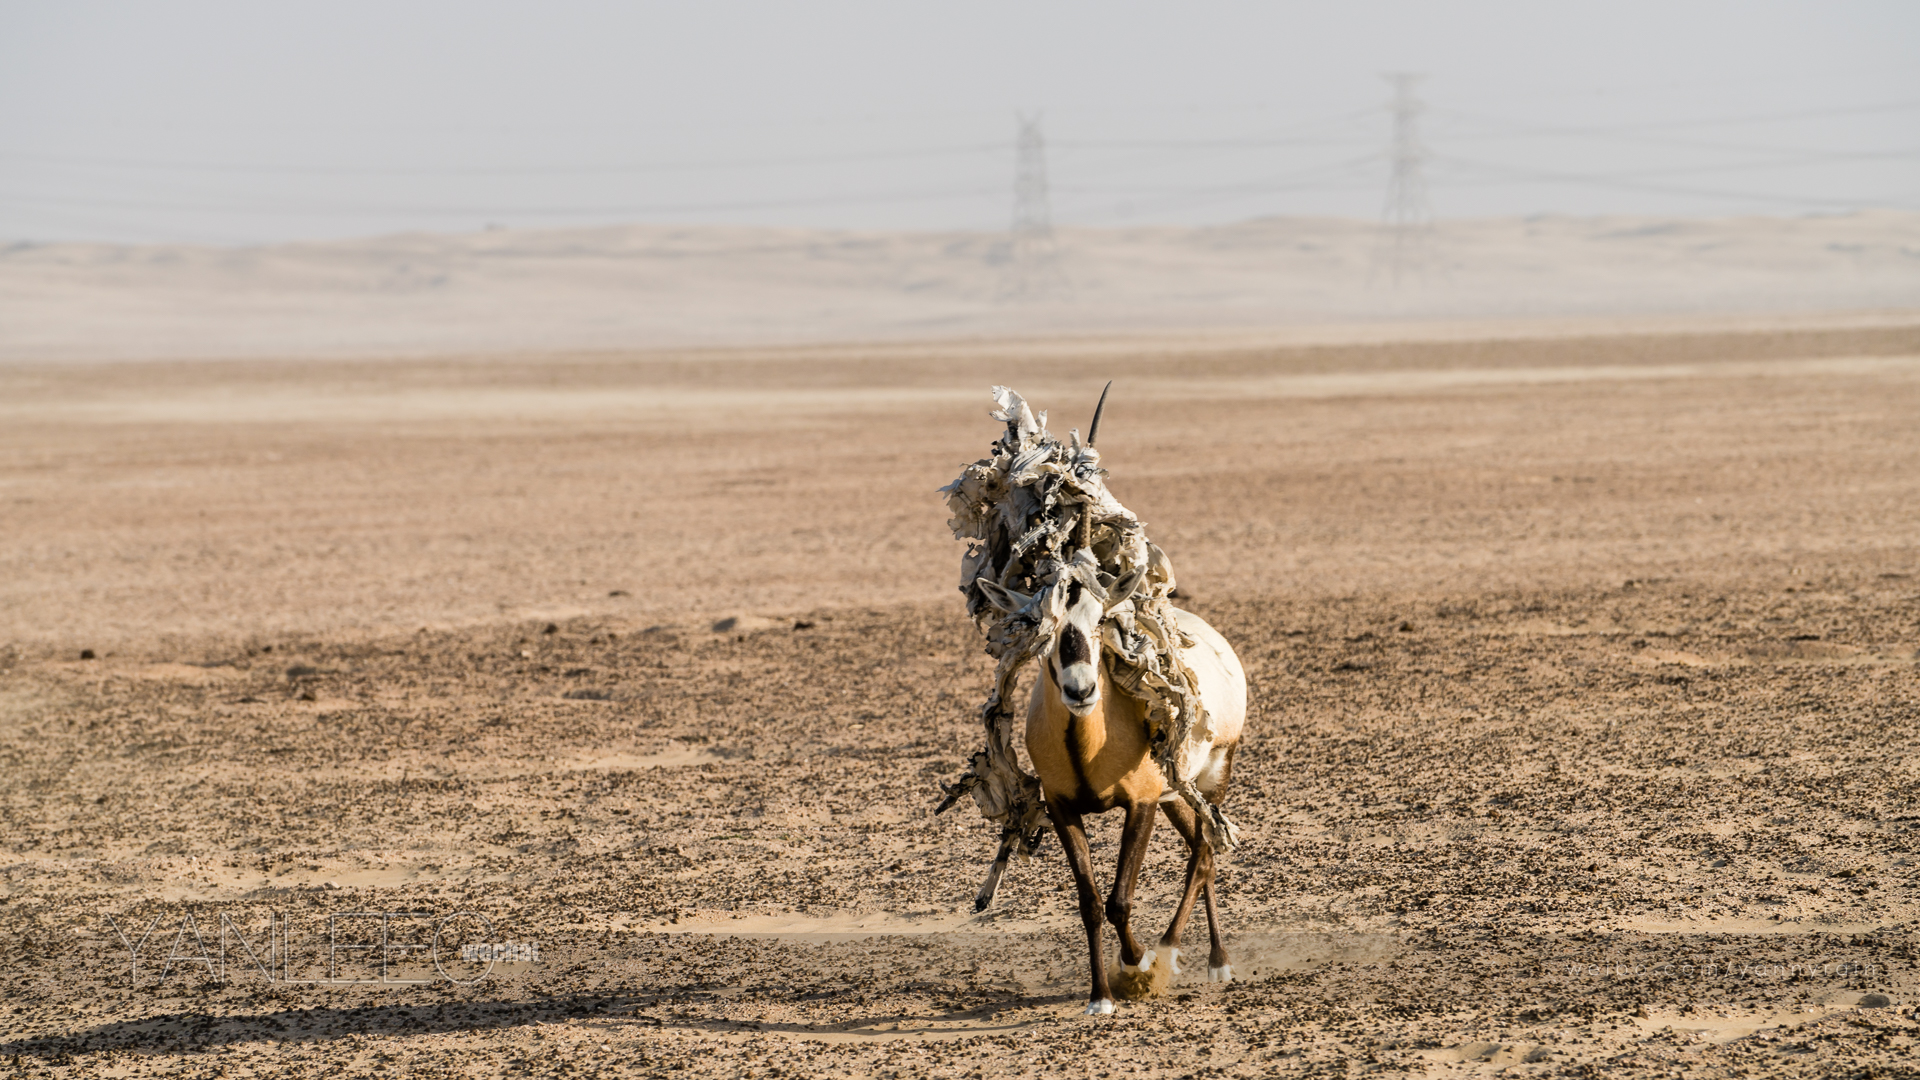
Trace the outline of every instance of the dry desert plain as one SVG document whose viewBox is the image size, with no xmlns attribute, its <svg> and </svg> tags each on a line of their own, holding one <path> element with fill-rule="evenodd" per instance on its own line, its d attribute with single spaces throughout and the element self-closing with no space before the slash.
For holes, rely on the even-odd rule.
<svg viewBox="0 0 1920 1080">
<path fill-rule="evenodd" d="M 1893 314 L 1849 323 L 1509 331 L 1320 344 L 1156 339 L 353 361 L 70 364 L 0 366 L 1 1068 L 54 1076 L 1242 1076 L 1300 1074 L 1913 1075 L 1920 884 L 1920 316 Z M 1102 443 L 1114 487 L 1173 558 L 1187 601 L 1238 645 L 1255 697 L 1229 805 L 1248 836 L 1218 885 L 1238 981 L 1213 986 L 1189 969 L 1169 997 L 1083 1018 L 1085 957 L 1057 847 L 1012 871 L 993 910 L 970 911 L 992 834 L 970 809 L 932 817 L 939 788 L 973 748 L 990 664 L 961 612 L 939 487 L 994 438 L 986 387 L 1009 382 L 1072 427 L 1114 378 Z M 452 974 L 474 976 L 451 943 L 533 945 L 474 985 L 315 984 L 331 915 L 463 911 L 489 918 L 446 926 Z M 270 917 L 288 933 L 270 984 L 227 937 L 228 981 L 168 953 L 195 953 L 188 914 L 213 950 L 223 924 L 262 949 Z M 1181 857 L 1163 826 L 1141 888 L 1149 926 L 1169 910 Z M 335 975 L 374 978 L 373 952 L 348 952 Z M 366 944 L 376 922 L 337 918 L 338 942 Z M 114 927 L 150 936 L 136 973 Z M 423 920 L 389 920 L 394 942 L 420 944 Z M 1113 857 L 1113 821 L 1096 831 L 1096 863 Z"/>
</svg>

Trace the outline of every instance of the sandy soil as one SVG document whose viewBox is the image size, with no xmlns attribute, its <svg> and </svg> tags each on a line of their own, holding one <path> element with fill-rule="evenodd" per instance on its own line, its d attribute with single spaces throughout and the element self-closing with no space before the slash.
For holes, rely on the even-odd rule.
<svg viewBox="0 0 1920 1080">
<path fill-rule="evenodd" d="M 1396 1073 L 1889 1076 L 1913 1070 L 1920 877 L 1920 322 L 1865 327 L 1253 348 L 1158 341 L 1054 351 L 963 347 L 720 356 L 596 355 L 377 363 L 184 363 L 0 367 L 0 889 L 0 1053 L 31 1075 L 1145 1076 Z M 1009 381 L 1072 426 L 1108 376 L 1118 379 L 1102 440 L 1116 493 L 1151 524 L 1197 609 L 1238 645 L 1255 693 L 1231 806 L 1250 840 L 1221 874 L 1236 983 L 1180 981 L 1171 997 L 1083 1019 L 1085 956 L 1057 848 L 1014 870 L 988 914 L 970 912 L 991 833 L 971 812 L 931 817 L 938 786 L 978 742 L 973 716 L 990 670 L 951 590 L 958 561 L 935 490 L 992 440 L 985 386 Z M 481 912 L 445 942 L 536 945 L 473 986 L 268 984 L 227 941 L 228 982 L 168 956 L 189 913 L 212 947 L 223 915 L 258 948 L 273 912 L 290 928 L 294 978 L 321 976 L 328 915 Z M 1149 927 L 1169 911 L 1181 860 L 1163 828 L 1141 891 Z M 151 934 L 135 978 L 114 927 Z M 1112 821 L 1096 832 L 1098 863 L 1114 854 Z M 338 974 L 373 975 L 361 952 Z"/>
<path fill-rule="evenodd" d="M 0 360 L 409 355 L 1097 334 L 1317 331 L 1435 319 L 1809 314 L 1833 310 L 1910 309 L 1920 304 L 1920 212 L 1878 211 L 1785 218 L 1517 217 L 1440 221 L 1394 277 L 1379 224 L 1345 219 L 1276 218 L 1205 227 L 1072 228 L 1059 230 L 1054 273 L 1032 275 L 1042 286 L 1015 293 L 1004 232 L 870 232 L 737 227 L 634 226 L 407 235 L 257 246 L 0 244 Z"/>
</svg>

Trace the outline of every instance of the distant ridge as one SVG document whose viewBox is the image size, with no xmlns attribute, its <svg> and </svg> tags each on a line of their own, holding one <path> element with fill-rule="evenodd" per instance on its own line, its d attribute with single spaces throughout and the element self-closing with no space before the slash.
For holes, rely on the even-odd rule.
<svg viewBox="0 0 1920 1080">
<path fill-rule="evenodd" d="M 1832 216 L 1696 219 L 1536 217 L 1451 221 L 1438 225 L 1421 275 L 1394 290 L 1377 270 L 1381 229 L 1371 223 L 1334 219 L 1264 219 L 1226 226 L 1058 230 L 1064 284 L 1049 295 L 1004 301 L 1005 237 L 990 233 L 829 231 L 742 227 L 612 226 L 586 229 L 399 235 L 346 241 L 229 248 L 176 245 L 14 244 L 0 247 L 0 360 L 397 355 L 728 346 L 1164 332 L 1469 319 L 1785 313 L 1843 309 L 1920 309 L 1920 213 L 1872 211 Z"/>
</svg>

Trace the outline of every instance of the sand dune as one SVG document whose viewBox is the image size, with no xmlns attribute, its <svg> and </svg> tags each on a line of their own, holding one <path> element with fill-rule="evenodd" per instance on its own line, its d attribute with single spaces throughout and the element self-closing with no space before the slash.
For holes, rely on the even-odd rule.
<svg viewBox="0 0 1920 1080">
<path fill-rule="evenodd" d="M 1060 232 L 1057 282 L 1039 296 L 1010 297 L 1005 237 L 975 232 L 890 233 L 735 227 L 622 226 L 558 231 L 496 231 L 237 248 L 60 244 L 0 247 L 0 360 L 373 355 L 741 345 L 1366 326 L 1433 320 L 1781 313 L 1920 307 L 1920 214 L 1879 211 L 1792 219 L 1515 218 L 1449 222 L 1438 227 L 1395 288 L 1377 225 L 1345 219 L 1269 219 L 1209 228 L 1068 229 Z"/>
</svg>

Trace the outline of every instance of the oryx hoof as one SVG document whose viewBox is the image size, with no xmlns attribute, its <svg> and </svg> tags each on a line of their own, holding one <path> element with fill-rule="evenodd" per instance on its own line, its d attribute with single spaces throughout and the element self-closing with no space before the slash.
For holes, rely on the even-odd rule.
<svg viewBox="0 0 1920 1080">
<path fill-rule="evenodd" d="M 1231 982 L 1233 978 L 1233 971 L 1231 963 L 1217 966 L 1209 966 L 1208 977 L 1210 982 Z"/>
<path fill-rule="evenodd" d="M 1147 950 L 1142 956 L 1138 965 L 1121 964 L 1110 980 L 1116 996 L 1126 1000 L 1139 1000 L 1161 996 L 1166 992 L 1171 982 L 1172 972 L 1169 964 L 1163 961 L 1158 962 L 1155 951 Z"/>
<path fill-rule="evenodd" d="M 1179 963 L 1180 953 L 1179 947 L 1168 947 L 1162 947 L 1171 975 L 1177 976 L 1182 973 Z"/>
<path fill-rule="evenodd" d="M 1110 999 L 1097 999 L 1089 1002 L 1085 1009 L 1085 1016 L 1104 1016 L 1113 1014 L 1115 1010 L 1114 1002 Z"/>
</svg>

